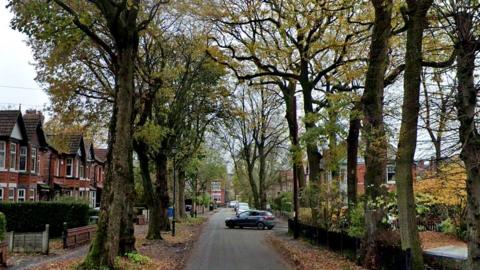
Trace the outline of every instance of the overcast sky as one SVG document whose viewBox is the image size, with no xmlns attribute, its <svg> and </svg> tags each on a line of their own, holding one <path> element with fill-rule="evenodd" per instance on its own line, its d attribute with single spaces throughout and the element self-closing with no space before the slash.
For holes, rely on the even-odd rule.
<svg viewBox="0 0 480 270">
<path fill-rule="evenodd" d="M 31 108 L 41 109 L 49 102 L 48 97 L 40 88 L 34 79 L 36 75 L 33 64 L 33 59 L 31 51 L 24 41 L 27 38 L 23 34 L 11 29 L 9 25 L 12 15 L 6 7 L 6 0 L 0 0 L 0 94 L 0 109 L 13 108 L 17 108 L 21 103 L 23 110 Z"/>
</svg>

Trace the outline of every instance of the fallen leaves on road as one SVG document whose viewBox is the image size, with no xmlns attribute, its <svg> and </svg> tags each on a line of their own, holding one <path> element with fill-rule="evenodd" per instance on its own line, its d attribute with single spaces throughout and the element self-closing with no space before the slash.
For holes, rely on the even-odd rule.
<svg viewBox="0 0 480 270">
<path fill-rule="evenodd" d="M 267 239 L 273 246 L 276 249 L 288 260 L 294 265 L 295 269 L 301 270 L 305 269 L 312 270 L 318 269 L 319 270 L 363 270 L 365 269 L 348 260 L 340 255 L 326 249 L 312 245 L 301 240 L 294 240 L 286 235 L 268 234 Z"/>
<path fill-rule="evenodd" d="M 454 236 L 445 234 L 440 232 L 424 231 L 426 232 L 420 232 L 420 237 L 422 242 L 422 246 L 424 250 L 434 248 L 445 246 L 451 246 L 466 247 L 466 243 L 458 239 Z"/>
</svg>

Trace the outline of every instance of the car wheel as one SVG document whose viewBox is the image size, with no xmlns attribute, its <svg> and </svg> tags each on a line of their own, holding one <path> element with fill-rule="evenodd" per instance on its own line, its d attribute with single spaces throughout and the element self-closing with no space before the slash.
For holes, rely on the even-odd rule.
<svg viewBox="0 0 480 270">
<path fill-rule="evenodd" d="M 267 226 L 268 230 L 270 230 L 274 227 L 273 226 L 269 226 L 268 228 Z"/>
<path fill-rule="evenodd" d="M 243 226 L 239 226 L 240 229 L 243 229 Z"/>
<path fill-rule="evenodd" d="M 261 230 L 265 229 L 265 224 L 261 222 L 260 221 L 257 225 L 257 229 Z"/>
</svg>

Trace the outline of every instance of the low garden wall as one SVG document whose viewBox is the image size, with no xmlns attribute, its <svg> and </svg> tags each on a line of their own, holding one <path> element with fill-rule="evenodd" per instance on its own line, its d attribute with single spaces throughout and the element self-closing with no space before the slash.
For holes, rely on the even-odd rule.
<svg viewBox="0 0 480 270">
<path fill-rule="evenodd" d="M 25 253 L 37 252 L 45 254 L 48 254 L 49 250 L 49 225 L 47 224 L 44 231 L 38 232 L 27 232 L 19 233 L 11 231 L 7 233 L 8 248 L 10 252 L 27 252 Z"/>
<path fill-rule="evenodd" d="M 73 228 L 67 229 L 67 223 L 64 223 L 64 230 L 62 238 L 63 238 L 63 248 L 65 249 L 69 248 L 73 248 L 90 243 L 95 235 L 97 229 L 97 225 L 92 225 Z"/>
</svg>

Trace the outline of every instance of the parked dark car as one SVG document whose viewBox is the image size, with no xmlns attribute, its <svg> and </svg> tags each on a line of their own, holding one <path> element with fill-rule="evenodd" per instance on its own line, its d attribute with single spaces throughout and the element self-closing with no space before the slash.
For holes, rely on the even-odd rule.
<svg viewBox="0 0 480 270">
<path fill-rule="evenodd" d="M 248 210 L 230 218 L 227 218 L 225 221 L 226 226 L 232 229 L 237 226 L 240 228 L 247 227 L 255 227 L 259 229 L 266 229 L 264 228 L 272 229 L 275 225 L 275 218 L 272 213 L 267 211 L 253 210 Z"/>
</svg>

